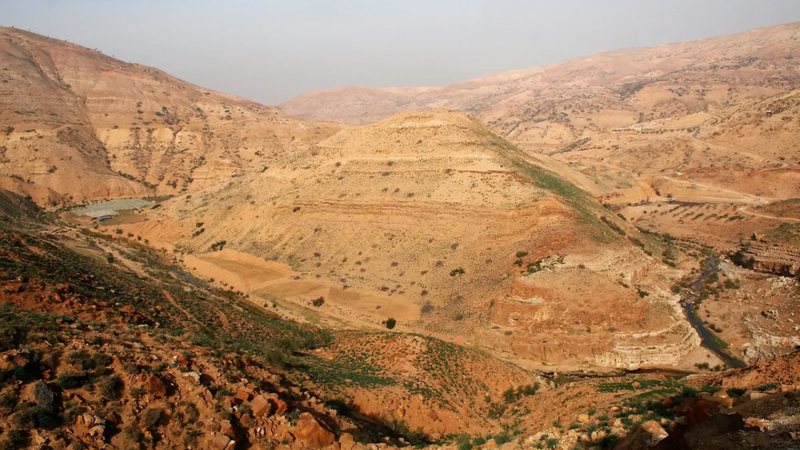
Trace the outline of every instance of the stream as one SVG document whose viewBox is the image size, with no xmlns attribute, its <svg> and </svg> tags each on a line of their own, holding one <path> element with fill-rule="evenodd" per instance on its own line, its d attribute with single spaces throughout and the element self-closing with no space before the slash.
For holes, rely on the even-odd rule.
<svg viewBox="0 0 800 450">
<path fill-rule="evenodd" d="M 746 363 L 731 355 L 712 331 L 708 328 L 700 317 L 696 307 L 699 306 L 700 300 L 698 294 L 710 276 L 719 273 L 719 257 L 716 255 L 711 255 L 703 261 L 705 268 L 691 286 L 691 293 L 683 297 L 681 301 L 686 317 L 689 322 L 697 332 L 701 339 L 701 345 L 709 350 L 717 356 L 729 368 L 737 368 L 744 367 Z"/>
</svg>

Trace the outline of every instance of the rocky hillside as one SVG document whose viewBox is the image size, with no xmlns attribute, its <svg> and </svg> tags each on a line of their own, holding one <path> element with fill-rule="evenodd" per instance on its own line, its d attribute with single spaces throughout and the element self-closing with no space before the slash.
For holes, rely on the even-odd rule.
<svg viewBox="0 0 800 450">
<path fill-rule="evenodd" d="M 733 255 L 733 260 L 739 265 L 759 272 L 775 274 L 779 276 L 800 278 L 800 234 L 800 225 L 786 223 L 762 235 L 754 234 L 751 239 L 743 242 L 741 246 Z"/>
<path fill-rule="evenodd" d="M 409 447 L 444 448 L 605 448 L 710 448 L 737 448 L 755 442 L 763 448 L 790 443 L 796 431 L 797 354 L 746 369 L 706 375 L 647 374 L 533 373 L 476 350 L 417 335 L 386 332 L 343 332 L 285 320 L 259 306 L 256 298 L 231 289 L 217 289 L 173 266 L 171 256 L 148 249 L 141 236 L 114 233 L 114 238 L 49 220 L 32 207 L 0 222 L 0 448 L 226 448 L 360 449 Z M 4 212 L 25 200 L 5 192 L 0 198 Z"/>
<path fill-rule="evenodd" d="M 796 62 L 800 55 L 800 24 L 790 24 L 700 41 L 602 53 L 557 64 L 495 75 L 439 88 L 411 89 L 344 88 L 302 95 L 280 106 L 286 112 L 300 117 L 358 123 L 373 122 L 402 110 L 441 107 L 473 113 L 499 135 L 532 152 L 549 154 L 594 181 L 584 187 L 616 204 L 662 198 L 670 192 L 658 189 L 653 183 L 697 184 L 690 193 L 691 200 L 706 201 L 706 186 L 719 187 L 741 193 L 779 199 L 800 197 L 796 168 L 800 151 L 795 137 L 800 129 L 797 95 L 800 79 Z M 765 170 L 775 177 L 763 177 Z M 746 201 L 740 194 L 735 201 Z"/>
<path fill-rule="evenodd" d="M 551 65 L 493 75 L 439 88 L 341 88 L 303 94 L 281 105 L 287 113 L 311 119 L 363 124 L 387 117 L 399 111 L 420 108 L 443 107 L 476 113 L 504 135 L 518 142 L 527 142 L 524 135 L 537 136 L 549 125 L 560 124 L 560 128 L 548 133 L 554 144 L 564 144 L 576 139 L 586 130 L 600 131 L 644 121 L 685 115 L 705 111 L 723 109 L 756 99 L 762 99 L 796 88 L 800 82 L 794 61 L 800 51 L 797 46 L 800 24 L 789 24 L 705 40 L 646 48 L 606 52 Z"/>
<path fill-rule="evenodd" d="M 0 29 L 0 187 L 29 195 L 40 205 L 54 206 L 102 198 L 174 194 L 207 186 L 238 175 L 249 168 L 260 168 L 285 158 L 330 134 L 330 127 L 287 118 L 275 109 L 192 85 L 153 68 L 123 62 L 73 44 L 9 28 Z"/>
</svg>

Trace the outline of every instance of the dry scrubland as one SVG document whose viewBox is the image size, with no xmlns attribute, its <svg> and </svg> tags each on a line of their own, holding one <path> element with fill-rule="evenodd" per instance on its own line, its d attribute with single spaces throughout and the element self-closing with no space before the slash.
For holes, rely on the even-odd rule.
<svg viewBox="0 0 800 450">
<path fill-rule="evenodd" d="M 0 29 L 0 345 L 0 449 L 30 445 L 69 448 L 371 448 L 415 445 L 451 448 L 647 448 L 649 443 L 690 448 L 786 447 L 796 436 L 800 291 L 800 140 L 800 26 L 792 24 L 697 42 L 605 53 L 550 66 L 497 75 L 442 88 L 342 89 L 304 95 L 276 109 L 190 85 L 153 68 L 125 63 L 80 46 L 8 28 Z M 149 198 L 154 204 L 97 224 L 72 206 L 125 198 Z M 721 372 L 726 361 L 750 367 Z"/>
<path fill-rule="evenodd" d="M 186 255 L 189 268 L 200 258 L 206 277 L 219 278 L 208 264 L 229 271 L 233 259 L 198 256 L 224 241 L 224 247 L 287 265 L 280 279 L 238 283 L 237 287 L 265 300 L 276 298 L 306 305 L 321 296 L 326 303 L 315 310 L 361 326 L 378 326 L 390 317 L 398 321 L 400 328 L 449 337 L 535 364 L 588 367 L 638 367 L 642 365 L 677 364 L 695 343 L 677 308 L 660 260 L 647 256 L 664 245 L 656 238 L 641 236 L 580 189 L 528 159 L 524 153 L 463 114 L 445 111 L 401 114 L 374 125 L 344 130 L 312 147 L 304 158 L 285 166 L 274 166 L 223 185 L 165 202 L 143 222 L 119 227 Z M 240 273 L 261 262 L 245 261 Z M 653 294 L 644 299 L 638 292 L 645 289 Z M 581 340 L 587 345 L 569 345 Z M 651 345 L 651 351 L 636 350 Z"/>
</svg>

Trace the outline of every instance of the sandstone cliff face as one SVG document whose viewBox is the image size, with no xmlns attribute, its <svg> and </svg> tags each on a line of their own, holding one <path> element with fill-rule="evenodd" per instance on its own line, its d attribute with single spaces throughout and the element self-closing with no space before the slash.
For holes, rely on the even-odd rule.
<svg viewBox="0 0 800 450">
<path fill-rule="evenodd" d="M 156 69 L 123 62 L 82 47 L 10 28 L 1 28 L 0 33 L 0 135 L 0 187 L 28 194 L 39 204 L 53 206 L 103 198 L 174 194 L 214 184 L 247 170 L 271 165 L 331 133 L 332 128 L 287 118 L 274 109 L 249 101 L 200 88 L 172 77 Z"/>
</svg>

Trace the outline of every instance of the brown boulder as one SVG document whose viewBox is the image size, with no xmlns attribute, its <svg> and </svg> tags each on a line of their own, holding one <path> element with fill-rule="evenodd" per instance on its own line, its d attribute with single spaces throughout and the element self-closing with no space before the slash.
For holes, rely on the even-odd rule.
<svg viewBox="0 0 800 450">
<path fill-rule="evenodd" d="M 732 398 L 728 395 L 726 390 L 722 389 L 716 392 L 711 396 L 712 400 L 727 408 L 732 407 L 734 402 Z"/>
<path fill-rule="evenodd" d="M 105 420 L 96 415 L 85 413 L 78 416 L 76 419 L 74 431 L 77 435 L 92 439 L 102 443 L 105 438 L 106 424 Z"/>
<path fill-rule="evenodd" d="M 270 400 L 273 404 L 275 408 L 274 413 L 276 415 L 282 415 L 288 410 L 288 405 L 282 400 L 273 394 L 270 398 Z"/>
<path fill-rule="evenodd" d="M 263 395 L 259 395 L 252 399 L 251 405 L 251 409 L 255 418 L 259 418 L 270 415 L 273 409 L 273 406 L 269 399 Z"/>
<path fill-rule="evenodd" d="M 245 428 L 250 428 L 254 426 L 255 426 L 255 419 L 249 414 L 244 414 L 239 418 L 239 423 Z"/>
<path fill-rule="evenodd" d="M 692 425 L 704 422 L 706 420 L 720 410 L 720 403 L 702 398 L 690 402 L 688 406 L 684 405 L 683 411 L 685 415 L 686 425 Z"/>
<path fill-rule="evenodd" d="M 249 400 L 251 396 L 251 393 L 249 389 L 244 388 L 240 388 L 237 392 L 235 396 L 236 399 L 242 402 L 245 402 Z"/>
<path fill-rule="evenodd" d="M 343 450 L 355 450 L 356 446 L 356 442 L 352 434 L 348 433 L 342 433 L 339 439 L 340 449 Z"/>
<path fill-rule="evenodd" d="M 619 441 L 614 448 L 616 450 L 643 450 L 653 448 L 669 436 L 668 434 L 658 422 L 651 420 L 643 423 L 636 428 L 627 436 Z"/>
<path fill-rule="evenodd" d="M 306 449 L 322 448 L 331 445 L 335 442 L 335 435 L 322 426 L 310 413 L 305 412 L 300 414 L 293 434 L 296 438 L 295 447 Z"/>
<path fill-rule="evenodd" d="M 222 420 L 220 423 L 220 432 L 225 435 L 231 437 L 235 437 L 235 430 L 230 420 Z"/>
<path fill-rule="evenodd" d="M 221 433 L 217 432 L 213 432 L 205 438 L 205 442 L 203 444 L 201 448 L 212 450 L 227 450 L 232 449 L 236 446 L 236 442 L 229 437 Z"/>
</svg>

